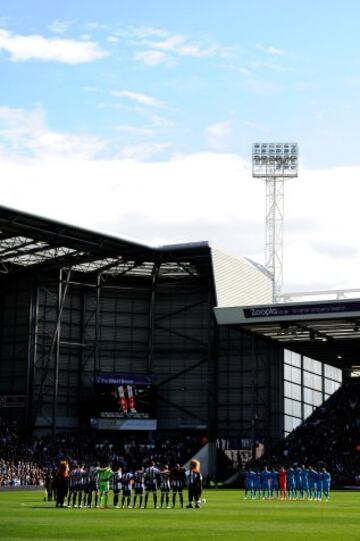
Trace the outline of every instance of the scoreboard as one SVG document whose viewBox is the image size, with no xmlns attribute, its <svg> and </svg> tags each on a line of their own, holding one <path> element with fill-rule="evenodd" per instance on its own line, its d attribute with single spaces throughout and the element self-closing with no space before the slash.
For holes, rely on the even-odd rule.
<svg viewBox="0 0 360 541">
<path fill-rule="evenodd" d="M 106 430 L 156 430 L 157 426 L 156 413 L 156 387 L 150 379 L 144 376 L 116 374 L 97 374 L 95 382 L 95 399 L 93 405 L 93 415 L 91 419 L 91 423 L 94 428 Z"/>
</svg>

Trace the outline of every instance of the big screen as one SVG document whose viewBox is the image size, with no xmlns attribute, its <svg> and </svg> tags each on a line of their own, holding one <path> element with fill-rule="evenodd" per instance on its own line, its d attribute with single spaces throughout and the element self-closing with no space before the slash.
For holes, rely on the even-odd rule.
<svg viewBox="0 0 360 541">
<path fill-rule="evenodd" d="M 156 386 L 152 383 L 150 379 L 144 376 L 111 374 L 100 374 L 96 376 L 95 387 L 95 401 L 92 421 L 92 425 L 96 428 L 104 429 L 127 430 L 154 430 L 156 427 Z"/>
</svg>

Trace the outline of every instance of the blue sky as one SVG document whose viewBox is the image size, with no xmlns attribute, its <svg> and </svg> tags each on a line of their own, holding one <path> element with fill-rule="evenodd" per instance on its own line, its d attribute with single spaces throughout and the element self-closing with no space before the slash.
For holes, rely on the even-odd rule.
<svg viewBox="0 0 360 541">
<path fill-rule="evenodd" d="M 0 102 L 7 107 L 42 112 L 50 130 L 97 138 L 107 142 L 99 155 L 141 155 L 142 147 L 147 158 L 161 158 L 178 153 L 200 151 L 210 148 L 249 155 L 252 141 L 265 139 L 298 141 L 303 162 L 310 167 L 357 164 L 357 130 L 360 112 L 357 98 L 360 84 L 360 57 L 358 47 L 358 25 L 360 5 L 355 0 L 310 2 L 262 1 L 251 3 L 234 0 L 166 1 L 146 0 L 54 2 L 28 1 L 2 1 L 0 56 L 2 79 Z M 44 39 L 43 47 L 52 46 L 58 41 L 58 48 L 49 59 L 36 41 L 36 36 Z M 154 99 L 150 105 L 138 100 L 141 94 Z M 85 48 L 80 58 L 76 46 Z M 19 42 L 26 37 L 29 43 Z M 67 55 L 61 52 L 67 47 Z"/>
<path fill-rule="evenodd" d="M 360 3 L 355 0 L 246 2 L 239 0 L 63 0 L 59 2 L 28 0 L 0 1 L 0 165 L 3 172 L 0 181 L 2 203 L 154 243 L 209 239 L 234 254 L 245 254 L 261 262 L 263 247 L 264 186 L 250 178 L 251 144 L 256 141 L 297 141 L 300 149 L 301 167 L 299 180 L 287 184 L 286 208 L 285 279 L 287 288 L 358 286 L 360 259 L 357 236 L 357 208 L 348 211 L 358 199 L 359 158 L 357 141 L 360 116 L 360 51 L 358 33 Z M 300 256 L 307 260 L 304 269 L 299 263 Z"/>
</svg>

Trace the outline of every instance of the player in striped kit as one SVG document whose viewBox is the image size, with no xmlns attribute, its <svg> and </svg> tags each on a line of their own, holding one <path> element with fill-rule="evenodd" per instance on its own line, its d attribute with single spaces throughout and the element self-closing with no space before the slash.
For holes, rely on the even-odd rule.
<svg viewBox="0 0 360 541">
<path fill-rule="evenodd" d="M 87 507 L 90 508 L 92 507 L 92 503 L 93 493 L 95 493 L 95 507 L 99 508 L 99 463 L 94 463 L 89 469 L 87 474 L 88 480 L 88 484 L 86 492 L 87 492 Z"/>
<path fill-rule="evenodd" d="M 72 505 L 74 508 L 78 507 L 82 508 L 82 501 L 84 481 L 84 470 L 77 464 L 70 474 L 70 484 L 69 482 L 70 490 L 68 500 L 68 507 L 71 503 L 71 495 L 72 497 Z"/>
<path fill-rule="evenodd" d="M 123 509 L 125 506 L 125 500 L 126 502 L 126 507 L 129 508 L 131 507 L 130 502 L 131 504 L 131 494 L 132 490 L 133 474 L 129 471 L 124 471 L 122 475 L 121 481 L 122 491 L 122 500 L 121 505 Z"/>
<path fill-rule="evenodd" d="M 178 464 L 171 470 L 170 477 L 170 482 L 173 494 L 172 497 L 172 506 L 175 507 L 176 501 L 176 496 L 178 493 L 181 507 L 182 509 L 184 504 L 183 495 L 183 491 L 185 487 L 186 483 L 186 473 L 184 469 Z"/>
<path fill-rule="evenodd" d="M 151 493 L 153 494 L 153 498 L 154 508 L 157 508 L 157 491 L 158 477 L 160 473 L 159 469 L 155 467 L 155 462 L 151 461 L 149 466 L 145 470 L 145 509 L 147 506 L 149 495 Z"/>
<path fill-rule="evenodd" d="M 69 471 L 68 484 L 67 504 L 67 507 L 71 507 L 71 502 L 75 500 L 76 502 L 75 482 L 74 469 L 73 469 Z"/>
<path fill-rule="evenodd" d="M 134 474 L 133 481 L 134 494 L 133 503 L 133 508 L 136 508 L 136 503 L 138 495 L 139 497 L 139 508 L 143 508 L 144 483 L 144 468 L 142 467 L 136 470 Z"/>
<path fill-rule="evenodd" d="M 160 507 L 163 508 L 164 502 L 165 500 L 166 506 L 169 510 L 170 506 L 169 504 L 170 482 L 170 473 L 169 469 L 167 465 L 166 464 L 160 472 L 160 486 L 161 498 Z"/>
<path fill-rule="evenodd" d="M 90 483 L 91 479 L 90 474 L 90 468 L 84 467 L 83 470 L 83 507 L 86 508 L 88 507 L 89 494 L 90 488 Z"/>
<path fill-rule="evenodd" d="M 114 508 L 119 508 L 118 502 L 119 500 L 119 494 L 121 489 L 122 479 L 122 472 L 119 464 L 116 464 L 113 469 L 113 471 L 111 479 L 111 484 L 113 492 L 113 502 Z"/>
</svg>

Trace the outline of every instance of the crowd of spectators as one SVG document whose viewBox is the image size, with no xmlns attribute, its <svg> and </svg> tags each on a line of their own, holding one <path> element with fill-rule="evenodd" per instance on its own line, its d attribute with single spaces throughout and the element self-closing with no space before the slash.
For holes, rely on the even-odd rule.
<svg viewBox="0 0 360 541">
<path fill-rule="evenodd" d="M 261 460 L 262 463 L 281 464 L 303 464 L 315 467 L 326 466 L 332 475 L 333 482 L 340 486 L 358 484 L 360 472 L 360 379 L 354 378 L 344 383 L 341 388 L 332 395 L 323 405 L 318 408 L 276 448 L 269 450 Z"/>
<path fill-rule="evenodd" d="M 69 433 L 57 434 L 54 440 L 50 435 L 30 437 L 17 425 L 0 417 L 0 486 L 37 485 L 44 484 L 47 472 L 62 458 L 66 458 L 71 463 L 83 463 L 89 465 L 97 461 L 120 462 L 126 467 L 133 468 L 150 460 L 163 464 L 185 463 L 207 441 L 203 438 L 188 436 L 180 438 L 158 436 L 147 439 L 112 438 L 105 439 L 90 433 L 79 434 Z M 283 441 L 276 447 L 268 450 L 256 464 L 260 466 L 264 463 L 275 466 L 295 464 L 303 464 L 318 467 L 325 465 L 332 475 L 333 482 L 338 485 L 352 485 L 360 483 L 360 379 L 355 378 L 347 382 Z"/>
<path fill-rule="evenodd" d="M 43 469 L 33 462 L 15 461 L 14 460 L 6 461 L 0 458 L 0 486 L 26 486 L 43 485 L 44 481 L 44 474 Z"/>
<path fill-rule="evenodd" d="M 14 423 L 9 422 L 0 417 L 0 486 L 43 485 L 48 471 L 54 467 L 63 457 L 73 464 L 77 463 L 90 465 L 97 461 L 118 462 L 129 468 L 135 468 L 153 459 L 157 463 L 170 465 L 178 463 L 183 464 L 192 457 L 195 453 L 205 442 L 204 438 L 189 436 L 181 438 L 158 436 L 147 439 L 112 438 L 105 439 L 90 433 L 79 434 L 69 433 L 60 433 L 54 438 L 49 435 L 30 437 Z"/>
</svg>

